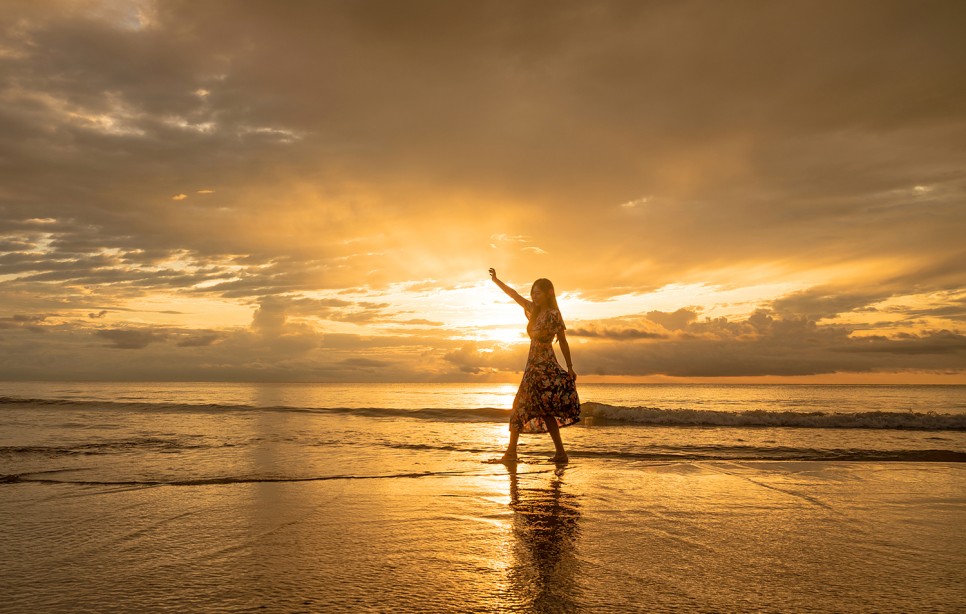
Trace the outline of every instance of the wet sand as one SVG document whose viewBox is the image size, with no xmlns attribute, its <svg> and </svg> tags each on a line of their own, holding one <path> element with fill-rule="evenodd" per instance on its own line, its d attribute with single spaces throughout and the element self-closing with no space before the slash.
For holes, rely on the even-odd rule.
<svg viewBox="0 0 966 614">
<path fill-rule="evenodd" d="M 958 463 L 780 462 L 761 461 L 621 462 L 578 457 L 563 470 L 532 456 L 513 470 L 456 454 L 400 472 L 387 463 L 354 467 L 350 461 L 322 479 L 169 485 L 66 483 L 69 473 L 23 475 L 21 481 L 0 485 L 4 611 L 413 611 L 842 611 L 855 612 L 962 611 L 966 604 L 966 467 Z"/>
</svg>

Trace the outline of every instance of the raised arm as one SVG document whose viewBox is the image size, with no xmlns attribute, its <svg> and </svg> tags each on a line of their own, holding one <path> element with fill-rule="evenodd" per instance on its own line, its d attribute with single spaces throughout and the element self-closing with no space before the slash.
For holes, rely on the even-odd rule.
<svg viewBox="0 0 966 614">
<path fill-rule="evenodd" d="M 521 295 L 498 279 L 494 268 L 490 268 L 489 273 L 493 282 L 499 286 L 502 290 L 522 307 L 526 310 L 530 310 L 530 305 L 528 301 L 521 296 Z"/>
</svg>

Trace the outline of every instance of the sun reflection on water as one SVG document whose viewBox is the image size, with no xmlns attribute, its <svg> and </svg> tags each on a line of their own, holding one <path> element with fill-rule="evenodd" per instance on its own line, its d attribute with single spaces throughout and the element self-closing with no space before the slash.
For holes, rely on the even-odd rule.
<svg viewBox="0 0 966 614">
<path fill-rule="evenodd" d="M 510 555 L 511 559 L 507 577 L 511 594 L 536 611 L 570 611 L 577 607 L 579 567 L 577 548 L 580 531 L 579 527 L 581 515 L 579 498 L 565 487 L 563 468 L 553 471 L 547 483 L 542 471 L 539 477 L 530 473 L 518 472 L 516 467 L 510 466 L 507 475 L 508 480 L 509 506 L 513 512 L 511 526 L 514 539 Z"/>
<path fill-rule="evenodd" d="M 514 384 L 497 384 L 492 387 L 478 392 L 475 400 L 479 407 L 506 408 L 512 407 L 513 401 L 517 391 L 517 386 Z"/>
</svg>

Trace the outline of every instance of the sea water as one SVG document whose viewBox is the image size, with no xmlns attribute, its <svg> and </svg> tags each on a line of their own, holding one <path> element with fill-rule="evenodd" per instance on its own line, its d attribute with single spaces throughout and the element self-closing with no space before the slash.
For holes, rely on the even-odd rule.
<svg viewBox="0 0 966 614">
<path fill-rule="evenodd" d="M 150 474 L 153 480 L 242 479 L 304 475 L 306 465 L 295 460 L 288 466 L 275 463 L 269 468 L 250 463 L 243 474 L 233 475 L 231 468 L 265 443 L 283 444 L 294 451 L 335 445 L 352 448 L 358 458 L 373 454 L 373 450 L 418 451 L 454 451 L 480 458 L 499 454 L 507 439 L 506 426 L 516 387 L 509 384 L 309 384 L 29 382 L 0 384 L 0 472 L 7 480 L 34 479 L 27 472 L 82 466 L 103 478 L 133 481 Z M 582 401 L 582 423 L 564 431 L 571 455 L 614 459 L 887 460 L 960 462 L 966 460 L 966 386 L 660 385 L 583 384 L 578 386 Z M 524 436 L 521 451 L 548 450 L 547 436 Z M 107 467 L 122 458 L 122 467 L 141 466 L 141 475 L 126 469 L 116 476 Z M 164 459 L 162 472 L 151 459 Z M 182 466 L 174 458 L 189 459 Z"/>
<path fill-rule="evenodd" d="M 518 469 L 483 463 L 502 454 L 515 385 L 460 384 L 37 383 L 0 383 L 0 559 L 5 595 L 0 611 L 700 611 L 954 611 L 966 608 L 966 542 L 960 529 L 966 517 L 966 386 L 830 386 L 580 385 L 583 421 L 562 431 L 572 462 L 564 468 L 547 463 L 554 450 L 547 435 L 522 436 Z"/>
</svg>

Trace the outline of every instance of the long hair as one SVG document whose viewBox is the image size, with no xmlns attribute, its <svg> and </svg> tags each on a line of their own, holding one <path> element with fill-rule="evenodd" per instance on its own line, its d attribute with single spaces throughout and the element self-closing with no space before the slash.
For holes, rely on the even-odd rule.
<svg viewBox="0 0 966 614">
<path fill-rule="evenodd" d="M 547 307 L 557 310 L 559 313 L 559 308 L 557 304 L 554 286 L 550 280 L 545 278 L 540 278 L 535 280 L 531 288 L 531 296 L 535 289 L 539 289 L 548 295 Z M 530 319 L 534 319 L 542 311 L 538 306 L 534 305 L 535 310 Z"/>
</svg>

